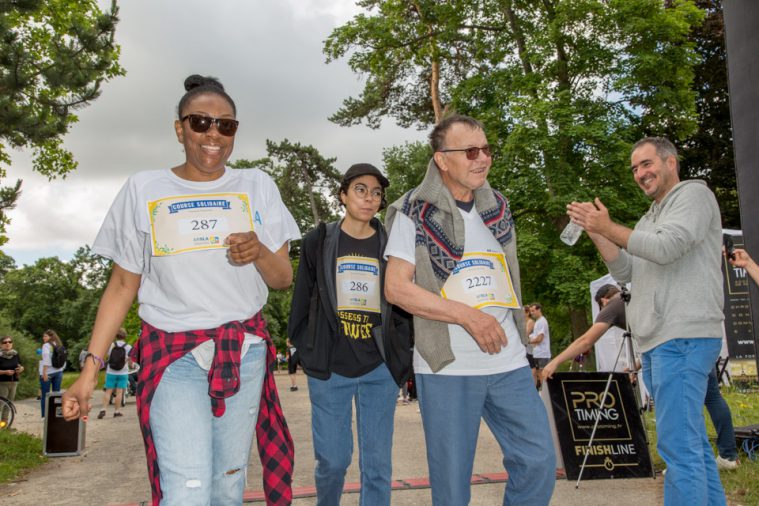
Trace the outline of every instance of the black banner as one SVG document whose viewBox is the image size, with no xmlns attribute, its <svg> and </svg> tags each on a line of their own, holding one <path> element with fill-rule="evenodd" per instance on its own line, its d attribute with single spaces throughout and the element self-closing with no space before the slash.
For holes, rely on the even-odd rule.
<svg viewBox="0 0 759 506">
<path fill-rule="evenodd" d="M 612 379 L 606 399 L 601 407 L 602 395 L 609 377 L 609 373 L 578 373 L 556 373 L 547 383 L 551 400 L 553 414 L 567 478 L 571 480 L 577 479 L 585 454 L 588 456 L 582 479 L 635 478 L 652 476 L 652 466 L 645 435 L 631 383 L 626 373 L 612 373 Z M 596 418 L 600 419 L 592 444 L 588 445 Z"/>
<path fill-rule="evenodd" d="M 756 350 L 752 319 L 751 304 L 749 293 L 749 278 L 745 269 L 731 266 L 725 257 L 723 257 L 724 287 L 724 299 L 725 330 L 728 352 L 730 359 L 728 364 L 730 375 L 733 379 L 757 376 Z M 726 232 L 736 247 L 745 249 L 742 234 Z"/>
<path fill-rule="evenodd" d="M 759 186 L 759 158 L 756 153 L 759 142 L 759 87 L 755 81 L 759 72 L 759 3 L 755 0 L 723 0 L 722 5 L 724 17 L 728 70 L 728 83 L 738 194 L 741 218 L 741 226 L 747 251 L 754 259 L 759 258 L 759 220 L 755 219 L 759 214 L 759 201 L 756 197 Z M 759 328 L 759 285 L 750 282 L 749 288 L 753 302 L 752 313 L 753 328 Z"/>
</svg>

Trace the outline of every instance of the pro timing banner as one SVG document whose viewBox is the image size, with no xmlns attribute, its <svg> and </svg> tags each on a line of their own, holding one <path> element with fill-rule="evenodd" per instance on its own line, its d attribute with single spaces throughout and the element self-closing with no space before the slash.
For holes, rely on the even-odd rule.
<svg viewBox="0 0 759 506">
<path fill-rule="evenodd" d="M 582 479 L 627 478 L 652 477 L 652 465 L 646 441 L 646 436 L 628 375 L 624 373 L 581 373 L 557 373 L 547 383 L 565 470 L 568 480 L 577 479 L 585 454 L 589 454 Z M 596 418 L 600 418 L 592 445 L 587 447 Z M 610 374 L 612 379 L 606 399 L 601 407 L 602 396 Z"/>
</svg>

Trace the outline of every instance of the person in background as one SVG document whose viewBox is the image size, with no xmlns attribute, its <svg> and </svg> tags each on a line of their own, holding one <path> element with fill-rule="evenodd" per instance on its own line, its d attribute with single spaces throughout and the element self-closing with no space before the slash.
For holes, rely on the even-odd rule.
<svg viewBox="0 0 759 506">
<path fill-rule="evenodd" d="M 298 391 L 297 380 L 297 368 L 299 361 L 297 354 L 297 349 L 291 342 L 288 338 L 286 342 L 287 350 L 287 357 L 288 375 L 290 379 L 291 384 L 290 389 L 291 392 Z"/>
<path fill-rule="evenodd" d="M 65 363 L 56 368 L 53 364 L 53 355 L 58 348 L 63 348 L 63 344 L 60 338 L 54 330 L 48 330 L 43 333 L 43 343 L 41 357 L 40 388 L 41 418 L 45 418 L 47 397 L 48 392 L 58 392 L 60 389 L 64 371 L 66 367 Z"/>
<path fill-rule="evenodd" d="M 293 445 L 280 407 L 272 372 L 276 353 L 262 313 L 270 289 L 285 289 L 293 282 L 288 243 L 300 237 L 295 221 L 283 203 L 273 179 L 260 169 L 228 169 L 239 123 L 235 103 L 216 78 L 193 75 L 186 78 L 173 127 L 185 159 L 175 167 L 137 173 L 130 177 L 116 198 L 94 242 L 92 251 L 113 261 L 113 272 L 100 302 L 82 375 L 63 396 L 63 415 L 68 420 L 87 416 L 100 367 L 136 296 L 143 328 L 130 357 L 139 365 L 137 401 L 138 416 L 146 450 L 153 506 L 242 504 L 253 434 L 258 438 L 267 504 L 285 505 L 292 502 Z"/>
<path fill-rule="evenodd" d="M 106 411 L 113 392 L 115 391 L 114 408 L 114 417 L 119 417 L 123 416 L 120 410 L 125 390 L 130 385 L 128 380 L 130 360 L 128 358 L 132 346 L 126 343 L 127 332 L 124 328 L 120 328 L 116 335 L 116 340 L 109 348 L 106 371 L 105 390 L 103 397 L 102 409 L 97 416 L 98 420 L 106 417 Z"/>
<path fill-rule="evenodd" d="M 625 330 L 626 326 L 624 302 L 622 302 L 620 289 L 616 286 L 611 284 L 605 284 L 596 291 L 594 298 L 600 309 L 594 324 L 581 336 L 575 340 L 564 350 L 543 367 L 540 378 L 545 381 L 553 376 L 559 366 L 564 362 L 589 351 L 592 347 L 605 333 L 613 325 Z"/>
<path fill-rule="evenodd" d="M 540 377 L 538 374 L 538 367 L 533 354 L 533 347 L 529 342 L 525 345 L 526 351 L 526 355 L 532 374 L 536 388 L 539 388 L 540 384 Z M 529 337 L 534 332 L 535 321 L 531 315 L 531 306 L 527 304 L 523 306 L 526 331 L 526 335 Z"/>
<path fill-rule="evenodd" d="M 19 380 L 19 376 L 24 370 L 18 352 L 13 347 L 13 338 L 8 335 L 0 337 L 0 397 L 4 397 L 12 402 L 15 398 L 16 391 Z M 9 416 L 8 407 L 0 414 L 0 428 L 6 425 Z"/>
<path fill-rule="evenodd" d="M 537 303 L 530 304 L 530 314 L 534 322 L 532 333 L 529 336 L 529 343 L 532 347 L 532 352 L 536 367 L 536 372 L 539 379 L 542 368 L 551 360 L 550 334 L 549 325 L 547 320 L 543 314 L 541 304 Z"/>
</svg>

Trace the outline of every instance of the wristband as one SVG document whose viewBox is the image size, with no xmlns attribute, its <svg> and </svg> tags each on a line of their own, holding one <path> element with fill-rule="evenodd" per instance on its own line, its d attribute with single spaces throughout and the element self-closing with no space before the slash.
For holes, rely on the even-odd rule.
<svg viewBox="0 0 759 506">
<path fill-rule="evenodd" d="M 105 368 L 105 364 L 102 358 L 88 351 L 85 356 L 84 360 L 85 362 L 88 358 L 92 358 L 93 362 L 97 365 L 98 365 L 100 370 Z"/>
</svg>

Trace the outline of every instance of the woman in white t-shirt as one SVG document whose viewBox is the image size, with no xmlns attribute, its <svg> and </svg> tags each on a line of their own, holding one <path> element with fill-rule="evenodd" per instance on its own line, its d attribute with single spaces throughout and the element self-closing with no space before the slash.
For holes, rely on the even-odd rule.
<svg viewBox="0 0 759 506">
<path fill-rule="evenodd" d="M 288 253 L 290 240 L 299 239 L 299 231 L 270 176 L 259 170 L 230 170 L 225 165 L 233 149 L 238 124 L 234 102 L 216 79 L 194 75 L 185 79 L 185 93 L 179 103 L 174 128 L 186 160 L 173 168 L 137 173 L 129 179 L 116 198 L 93 245 L 93 252 L 114 260 L 113 273 L 102 298 L 81 377 L 64 396 L 63 413 L 68 420 L 87 415 L 97 375 L 107 352 L 136 295 L 143 329 L 129 357 L 140 365 L 137 396 L 138 416 L 146 447 L 153 504 L 241 504 L 252 434 L 262 427 L 258 405 L 267 425 L 281 430 L 258 433 L 261 450 L 265 477 L 273 472 L 275 478 L 266 481 L 269 504 L 286 504 L 291 496 L 292 446 L 265 360 L 275 356 L 261 312 L 270 288 L 285 289 L 291 284 L 293 275 Z M 285 450 L 275 456 L 274 447 Z"/>
<path fill-rule="evenodd" d="M 43 333 L 43 342 L 40 365 L 40 393 L 41 415 L 44 419 L 45 415 L 46 394 L 51 391 L 54 393 L 60 391 L 63 372 L 65 368 L 65 363 L 60 367 L 55 367 L 52 362 L 54 352 L 56 348 L 63 347 L 63 344 L 60 338 L 54 330 L 48 330 Z"/>
</svg>

